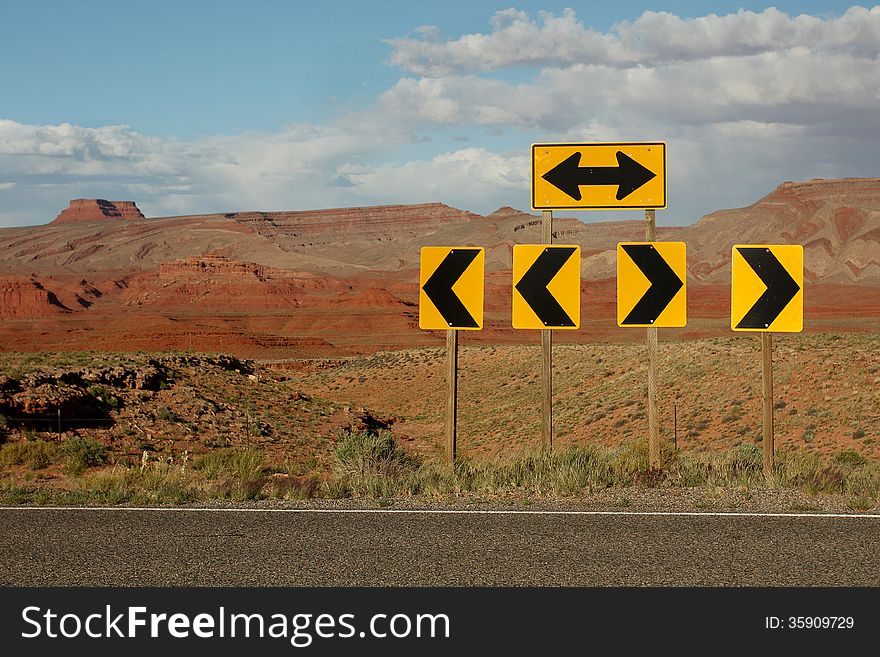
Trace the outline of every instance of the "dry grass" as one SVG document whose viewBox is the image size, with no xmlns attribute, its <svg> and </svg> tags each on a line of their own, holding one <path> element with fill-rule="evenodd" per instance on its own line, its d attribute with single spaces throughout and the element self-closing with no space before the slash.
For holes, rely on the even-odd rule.
<svg viewBox="0 0 880 657">
<path fill-rule="evenodd" d="M 578 499 L 603 491 L 633 487 L 666 489 L 693 488 L 712 491 L 718 488 L 756 489 L 769 486 L 763 475 L 760 451 L 751 444 L 741 444 L 723 453 L 664 451 L 662 470 L 649 470 L 645 446 L 631 443 L 615 448 L 584 446 L 553 452 L 540 451 L 481 461 L 461 460 L 452 471 L 438 461 L 419 459 L 401 449 L 389 434 L 352 433 L 339 439 L 332 473 L 325 477 L 270 472 L 258 451 L 226 450 L 198 461 L 193 467 L 156 461 L 128 467 L 117 465 L 93 470 L 73 479 L 74 484 L 69 490 L 55 491 L 4 484 L 0 489 L 0 500 L 7 503 L 181 504 L 221 498 L 234 500 L 332 498 L 412 498 L 435 499 L 465 498 Z M 777 473 L 770 485 L 777 488 L 798 490 L 812 495 L 835 494 L 846 496 L 853 511 L 873 510 L 880 502 L 880 462 L 847 456 L 828 459 L 800 450 L 779 451 Z M 4 450 L 7 459 L 12 450 Z"/>
</svg>

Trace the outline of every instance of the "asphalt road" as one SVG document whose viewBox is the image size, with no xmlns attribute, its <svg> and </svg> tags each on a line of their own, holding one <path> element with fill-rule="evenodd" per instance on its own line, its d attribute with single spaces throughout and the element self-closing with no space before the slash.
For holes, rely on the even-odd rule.
<svg viewBox="0 0 880 657">
<path fill-rule="evenodd" d="M 880 518 L 715 516 L 613 514 L 409 513 L 202 511 L 0 509 L 0 586 L 100 585 L 115 586 L 521 586 L 814 586 L 880 586 Z"/>
</svg>

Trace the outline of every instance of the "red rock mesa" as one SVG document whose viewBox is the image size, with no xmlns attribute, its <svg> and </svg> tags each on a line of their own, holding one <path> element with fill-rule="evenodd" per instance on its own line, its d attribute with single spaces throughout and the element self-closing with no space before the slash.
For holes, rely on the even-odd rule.
<svg viewBox="0 0 880 657">
<path fill-rule="evenodd" d="M 74 199 L 51 223 L 66 223 L 115 220 L 143 219 L 144 216 L 133 201 L 109 201 L 102 199 Z"/>
</svg>

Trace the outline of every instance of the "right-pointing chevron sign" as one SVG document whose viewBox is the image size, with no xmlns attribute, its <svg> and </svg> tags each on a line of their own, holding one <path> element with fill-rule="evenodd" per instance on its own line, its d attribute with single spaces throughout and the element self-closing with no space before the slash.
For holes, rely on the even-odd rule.
<svg viewBox="0 0 880 657">
<path fill-rule="evenodd" d="M 686 325 L 686 246 L 684 242 L 639 242 L 618 244 L 617 255 L 617 267 L 618 325 L 622 327 L 682 327 Z"/>
<path fill-rule="evenodd" d="M 735 245 L 732 250 L 731 319 L 731 327 L 734 331 L 801 332 L 803 327 L 803 247 L 799 245 Z"/>
</svg>

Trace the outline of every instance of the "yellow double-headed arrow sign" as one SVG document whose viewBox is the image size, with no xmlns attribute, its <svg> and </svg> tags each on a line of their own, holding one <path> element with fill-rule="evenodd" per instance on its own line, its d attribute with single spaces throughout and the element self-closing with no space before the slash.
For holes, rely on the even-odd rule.
<svg viewBox="0 0 880 657">
<path fill-rule="evenodd" d="M 666 207 L 666 142 L 621 142 L 617 143 L 546 143 L 532 145 L 532 208 L 537 210 L 568 209 L 641 209 Z"/>
</svg>

